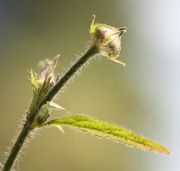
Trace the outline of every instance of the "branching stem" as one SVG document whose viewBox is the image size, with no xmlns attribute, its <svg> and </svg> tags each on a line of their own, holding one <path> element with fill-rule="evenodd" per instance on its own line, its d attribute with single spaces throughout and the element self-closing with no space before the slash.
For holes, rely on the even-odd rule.
<svg viewBox="0 0 180 171">
<path fill-rule="evenodd" d="M 70 67 L 70 68 L 62 77 L 52 89 L 48 94 L 44 100 L 45 102 L 50 101 L 53 99 L 53 98 L 61 88 L 65 87 L 64 86 L 67 82 L 76 72 L 77 71 L 92 57 L 97 53 L 97 51 L 96 46 L 92 45 L 81 58 Z"/>
<path fill-rule="evenodd" d="M 72 66 L 69 69 L 61 78 L 49 92 L 47 95 L 32 108 L 31 107 L 29 111 L 27 114 L 26 120 L 22 129 L 15 143 L 14 144 L 4 165 L 2 171 L 10 171 L 23 145 L 23 144 L 28 136 L 32 129 L 32 126 L 36 117 L 42 106 L 42 105 L 47 103 L 47 102 L 52 100 L 54 96 L 58 93 L 59 90 L 61 90 L 67 82 L 83 65 L 92 57 L 97 53 L 97 50 L 95 46 L 93 44 Z"/>
</svg>

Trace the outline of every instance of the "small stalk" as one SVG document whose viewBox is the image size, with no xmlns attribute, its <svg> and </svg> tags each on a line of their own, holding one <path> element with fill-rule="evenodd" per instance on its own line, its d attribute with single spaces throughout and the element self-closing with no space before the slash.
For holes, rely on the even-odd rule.
<svg viewBox="0 0 180 171">
<path fill-rule="evenodd" d="M 30 107 L 29 112 L 27 112 L 27 115 L 25 123 L 15 143 L 14 144 L 4 165 L 2 171 L 10 171 L 26 139 L 31 131 L 37 115 L 43 105 L 52 100 L 54 96 L 58 93 L 58 91 L 62 89 L 70 78 L 85 64 L 88 60 L 94 56 L 97 52 L 96 46 L 92 45 L 91 45 L 89 49 L 83 54 L 83 56 L 78 59 L 69 69 L 61 78 L 52 88 L 47 94 L 47 95 L 38 101 L 37 100 L 37 104 L 31 106 L 33 106 L 34 107 Z"/>
<path fill-rule="evenodd" d="M 91 45 L 90 47 L 80 59 L 79 57 L 79 60 L 74 63 L 75 64 L 70 67 L 70 68 L 62 77 L 52 89 L 47 95 L 44 100 L 45 101 L 51 101 L 53 98 L 61 88 L 65 87 L 64 86 L 67 82 L 81 67 L 91 58 L 97 53 L 98 53 L 97 49 L 95 45 Z"/>
</svg>

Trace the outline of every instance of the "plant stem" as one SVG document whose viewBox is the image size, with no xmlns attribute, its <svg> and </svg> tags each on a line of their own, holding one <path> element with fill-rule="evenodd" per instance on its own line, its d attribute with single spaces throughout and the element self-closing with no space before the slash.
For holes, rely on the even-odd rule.
<svg viewBox="0 0 180 171">
<path fill-rule="evenodd" d="M 77 71 L 93 56 L 97 53 L 97 51 L 96 46 L 92 45 L 85 53 L 80 59 L 79 57 L 79 60 L 74 63 L 70 68 L 61 78 L 57 83 L 47 95 L 44 100 L 45 102 L 50 101 L 53 99 L 53 98 L 61 88 L 65 87 L 64 86 L 67 82 L 76 72 Z"/>
<path fill-rule="evenodd" d="M 10 153 L 6 161 L 2 170 L 3 171 L 7 171 L 11 170 L 11 169 L 16 158 L 25 140 L 29 133 L 30 128 L 29 130 L 28 127 L 23 127 L 23 128 L 16 141 L 13 147 L 12 148 Z"/>
<path fill-rule="evenodd" d="M 16 159 L 18 154 L 22 147 L 24 142 L 32 130 L 32 126 L 38 113 L 43 105 L 52 100 L 55 95 L 57 94 L 60 89 L 64 87 L 64 86 L 67 82 L 83 65 L 92 57 L 97 53 L 97 50 L 95 46 L 93 44 L 83 55 L 83 56 L 78 59 L 69 69 L 61 78 L 49 92 L 41 101 L 37 102 L 37 106 L 36 104 L 27 114 L 26 120 L 24 125 L 15 143 L 12 148 L 8 157 L 3 167 L 2 171 L 10 171 L 12 167 L 14 162 Z"/>
</svg>

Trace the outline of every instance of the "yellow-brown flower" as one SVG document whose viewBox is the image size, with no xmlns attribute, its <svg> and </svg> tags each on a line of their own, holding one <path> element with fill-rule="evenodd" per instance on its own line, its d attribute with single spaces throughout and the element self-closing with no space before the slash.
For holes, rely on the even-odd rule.
<svg viewBox="0 0 180 171">
<path fill-rule="evenodd" d="M 91 22 L 90 31 L 90 35 L 91 33 L 93 43 L 95 44 L 99 54 L 100 54 L 115 62 L 123 65 L 124 67 L 125 65 L 125 63 L 117 59 L 117 56 L 118 58 L 121 51 L 121 40 L 122 36 L 127 30 L 127 28 L 126 27 L 122 27 L 118 28 L 114 27 L 104 24 L 95 23 L 95 15 L 93 15 L 92 24 Z"/>
</svg>

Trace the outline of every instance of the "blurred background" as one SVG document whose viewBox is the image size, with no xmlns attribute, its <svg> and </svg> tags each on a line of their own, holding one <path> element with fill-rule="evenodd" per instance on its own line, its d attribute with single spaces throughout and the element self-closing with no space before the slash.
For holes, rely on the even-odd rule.
<svg viewBox="0 0 180 171">
<path fill-rule="evenodd" d="M 0 115 L 0 163 L 4 159 L 3 154 L 11 143 L 22 117 L 31 101 L 32 93 L 27 70 L 31 68 L 37 69 L 37 64 L 40 60 L 53 57 L 59 54 L 61 55 L 56 72 L 62 73 L 69 65 L 71 61 L 85 49 L 90 38 L 88 31 L 92 14 L 96 14 L 97 21 L 115 26 L 128 26 L 128 31 L 123 37 L 123 49 L 120 58 L 127 64 L 126 68 L 104 58 L 97 60 L 84 69 L 80 77 L 76 77 L 72 84 L 65 89 L 64 93 L 56 97 L 56 102 L 75 114 L 86 114 L 104 120 L 122 125 L 155 140 L 164 145 L 173 152 L 173 156 L 165 156 L 139 151 L 111 141 L 101 140 L 86 134 L 82 134 L 66 127 L 64 135 L 55 128 L 41 130 L 36 137 L 32 139 L 25 149 L 20 161 L 16 166 L 16 170 L 29 171 L 61 171 L 133 171 L 179 171 L 180 151 L 180 113 L 180 107 L 179 103 L 180 95 L 180 80 L 179 76 L 180 70 L 180 25 L 179 21 L 180 13 L 180 0 L 138 0 L 134 1 L 128 0 L 93 0 L 89 1 L 79 0 L 75 1 L 49 0 L 15 0 L 0 0 Z M 51 117 L 63 116 L 67 113 L 59 111 Z"/>
</svg>

